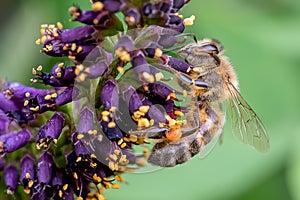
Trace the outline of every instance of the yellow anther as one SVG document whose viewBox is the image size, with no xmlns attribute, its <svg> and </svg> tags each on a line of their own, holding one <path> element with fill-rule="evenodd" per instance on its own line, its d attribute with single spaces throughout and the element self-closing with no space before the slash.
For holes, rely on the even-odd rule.
<svg viewBox="0 0 300 200">
<path fill-rule="evenodd" d="M 78 176 L 76 172 L 75 173 L 74 171 L 73 176 L 76 180 L 77 178 L 78 180 Z"/>
<path fill-rule="evenodd" d="M 164 77 L 164 75 L 160 72 L 158 73 L 156 73 L 155 76 L 156 81 L 159 81 L 163 79 Z"/>
<path fill-rule="evenodd" d="M 116 183 L 114 184 L 112 184 L 112 188 L 115 189 L 119 189 L 120 187 L 120 185 Z"/>
<path fill-rule="evenodd" d="M 67 43 L 65 46 L 64 44 L 63 50 L 66 50 L 64 51 L 68 50 L 69 45 Z"/>
<path fill-rule="evenodd" d="M 76 47 L 76 43 L 72 43 L 71 47 L 71 51 L 75 51 L 77 46 Z"/>
<path fill-rule="evenodd" d="M 35 181 L 31 180 L 28 182 L 28 187 L 31 188 L 33 186 L 34 182 Z"/>
<path fill-rule="evenodd" d="M 111 113 L 109 112 L 105 110 L 101 112 L 102 116 L 107 116 Z"/>
<path fill-rule="evenodd" d="M 59 29 L 63 29 L 63 24 L 61 22 L 57 22 L 57 28 Z"/>
<path fill-rule="evenodd" d="M 38 71 L 42 71 L 43 69 L 44 68 L 40 65 L 39 65 L 36 70 Z"/>
<path fill-rule="evenodd" d="M 165 100 L 176 99 L 176 94 L 173 92 L 171 92 L 167 97 L 167 99 Z"/>
<path fill-rule="evenodd" d="M 51 94 L 50 96 L 49 94 L 45 96 L 44 99 L 45 100 L 50 100 L 51 98 Z"/>
<path fill-rule="evenodd" d="M 148 119 L 146 118 L 140 118 L 138 121 L 138 127 L 149 127 L 150 125 L 150 123 Z"/>
<path fill-rule="evenodd" d="M 51 98 L 57 98 L 58 94 L 57 93 L 53 93 L 52 95 L 51 93 Z"/>
<path fill-rule="evenodd" d="M 183 117 L 184 115 L 184 113 L 178 110 L 174 111 L 174 114 L 180 117 Z"/>
<path fill-rule="evenodd" d="M 25 176 L 28 180 L 30 177 L 31 177 L 29 173 L 26 173 Z"/>
<path fill-rule="evenodd" d="M 68 188 L 68 184 L 66 184 L 63 186 L 63 190 L 67 190 Z"/>
<path fill-rule="evenodd" d="M 147 81 L 151 83 L 153 83 L 155 81 L 155 77 L 151 74 L 150 74 L 147 72 L 143 72 L 142 75 L 143 78 Z"/>
<path fill-rule="evenodd" d="M 92 158 L 97 158 L 95 154 L 91 154 L 90 157 L 90 158 L 94 159 Z"/>
<path fill-rule="evenodd" d="M 96 130 L 90 130 L 89 129 L 88 134 L 93 135 L 95 135 L 99 132 Z"/>
<path fill-rule="evenodd" d="M 27 194 L 30 194 L 30 189 L 26 188 L 24 188 L 24 192 Z"/>
<path fill-rule="evenodd" d="M 102 180 L 96 173 L 93 175 L 93 179 L 98 182 L 100 183 Z"/>
<path fill-rule="evenodd" d="M 121 140 L 118 140 L 117 144 L 120 145 L 123 143 L 123 139 L 119 139 Z"/>
<path fill-rule="evenodd" d="M 35 75 L 37 74 L 37 72 L 33 67 L 32 69 L 32 74 Z"/>
<path fill-rule="evenodd" d="M 94 168 L 95 167 L 97 166 L 97 163 L 90 163 L 90 166 Z"/>
<path fill-rule="evenodd" d="M 77 197 L 76 200 L 83 200 L 83 198 L 81 197 Z"/>
<path fill-rule="evenodd" d="M 121 148 L 125 148 L 127 146 L 126 143 L 122 143 L 120 146 Z"/>
<path fill-rule="evenodd" d="M 104 6 L 102 2 L 98 1 L 99 2 L 95 2 L 92 6 L 92 8 L 95 12 L 96 11 L 102 10 Z"/>
<path fill-rule="evenodd" d="M 122 155 L 119 160 L 119 163 L 123 164 L 128 162 L 127 157 L 126 155 Z"/>
<path fill-rule="evenodd" d="M 84 136 L 83 134 L 78 134 L 77 137 L 78 140 L 82 139 Z"/>
<path fill-rule="evenodd" d="M 110 154 L 109 157 L 111 160 L 115 161 L 119 160 L 118 159 L 117 155 L 113 154 Z"/>
<path fill-rule="evenodd" d="M 157 58 L 161 57 L 163 53 L 161 49 L 157 48 L 155 50 L 154 57 L 158 57 Z"/>
<path fill-rule="evenodd" d="M 71 59 L 75 60 L 77 58 L 75 56 L 69 55 L 68 58 Z"/>
<path fill-rule="evenodd" d="M 62 198 L 63 197 L 63 193 L 60 189 L 59 191 L 59 197 Z"/>
<path fill-rule="evenodd" d="M 44 43 L 43 44 L 46 42 L 47 38 L 45 35 L 40 38 L 40 43 Z"/>
<path fill-rule="evenodd" d="M 139 111 L 143 113 L 147 113 L 150 107 L 148 106 L 140 106 L 139 109 Z"/>
<path fill-rule="evenodd" d="M 122 61 L 124 61 L 129 62 L 131 59 L 130 54 L 125 50 L 121 47 L 117 48 L 115 52 L 117 56 L 118 55 Z"/>
<path fill-rule="evenodd" d="M 26 107 L 29 103 L 29 101 L 27 100 L 25 100 L 23 106 Z"/>
<path fill-rule="evenodd" d="M 114 128 L 116 126 L 115 122 L 109 122 L 108 124 L 108 128 Z"/>
<path fill-rule="evenodd" d="M 45 29 L 41 28 L 40 31 L 40 33 L 43 37 L 45 34 Z"/>
<path fill-rule="evenodd" d="M 184 19 L 183 23 L 184 23 L 185 26 L 189 26 L 193 25 L 195 18 L 195 17 L 193 14 L 191 17 Z"/>
<path fill-rule="evenodd" d="M 53 143 L 56 144 L 57 144 L 58 140 L 57 139 L 53 139 Z"/>
<path fill-rule="evenodd" d="M 126 20 L 127 24 L 131 26 L 135 24 L 136 22 L 135 18 L 132 16 L 129 16 L 125 17 L 125 22 Z"/>
<path fill-rule="evenodd" d="M 136 135 L 131 134 L 130 137 L 130 141 L 133 142 L 137 142 L 138 138 Z"/>
<path fill-rule="evenodd" d="M 124 68 L 119 66 L 118 65 L 117 70 L 120 74 L 124 74 Z"/>
<path fill-rule="evenodd" d="M 83 49 L 80 45 L 77 49 L 77 53 L 83 52 L 82 51 Z"/>
<path fill-rule="evenodd" d="M 113 106 L 114 107 L 112 107 L 108 110 L 111 112 L 115 112 L 117 108 Z"/>
<path fill-rule="evenodd" d="M 64 64 L 65 63 L 60 63 L 56 66 L 58 66 L 58 68 L 63 68 Z"/>
<path fill-rule="evenodd" d="M 117 155 L 118 155 L 122 152 L 120 150 L 116 149 L 115 151 L 114 149 L 114 154 Z"/>
<path fill-rule="evenodd" d="M 184 16 L 178 13 L 173 14 L 175 15 L 182 19 L 183 17 Z"/>
<path fill-rule="evenodd" d="M 82 159 L 82 157 L 78 157 L 76 160 L 76 162 L 80 162 Z"/>
<path fill-rule="evenodd" d="M 41 39 L 37 39 L 35 42 L 36 45 L 40 45 L 41 43 Z"/>
<path fill-rule="evenodd" d="M 125 179 L 123 177 L 116 175 L 115 178 L 116 181 L 124 183 L 125 181 Z"/>
<path fill-rule="evenodd" d="M 150 126 L 154 125 L 154 121 L 155 123 L 154 119 L 152 119 L 149 121 L 150 125 Z"/>
<path fill-rule="evenodd" d="M 106 122 L 110 121 L 108 120 L 110 119 L 106 116 L 102 116 L 102 120 Z"/>
<path fill-rule="evenodd" d="M 35 111 L 35 112 L 39 111 L 39 106 L 37 106 L 33 108 L 32 106 L 30 109 L 31 111 Z"/>
</svg>

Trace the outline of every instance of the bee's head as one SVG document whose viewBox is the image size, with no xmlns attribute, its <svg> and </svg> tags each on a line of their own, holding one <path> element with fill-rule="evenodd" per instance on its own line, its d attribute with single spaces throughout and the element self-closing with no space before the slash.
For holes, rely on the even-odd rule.
<svg viewBox="0 0 300 200">
<path fill-rule="evenodd" d="M 189 64 L 196 66 L 202 65 L 204 64 L 213 62 L 214 63 L 219 63 L 219 57 L 223 52 L 223 48 L 219 42 L 217 40 L 205 38 L 205 39 L 199 41 L 195 43 L 191 43 L 182 48 L 178 51 L 178 55 L 179 55 L 185 59 Z"/>
</svg>

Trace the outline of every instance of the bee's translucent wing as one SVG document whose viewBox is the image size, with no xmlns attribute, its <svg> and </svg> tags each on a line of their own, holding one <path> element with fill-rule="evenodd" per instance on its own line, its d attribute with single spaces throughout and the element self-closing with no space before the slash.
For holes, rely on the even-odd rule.
<svg viewBox="0 0 300 200">
<path fill-rule="evenodd" d="M 244 143 L 252 146 L 260 152 L 267 152 L 269 149 L 269 138 L 266 132 L 266 130 L 263 124 L 257 115 L 254 111 L 241 95 L 232 83 L 229 80 L 226 84 L 230 93 L 231 97 L 229 100 L 229 105 L 233 131 L 237 138 Z"/>
</svg>

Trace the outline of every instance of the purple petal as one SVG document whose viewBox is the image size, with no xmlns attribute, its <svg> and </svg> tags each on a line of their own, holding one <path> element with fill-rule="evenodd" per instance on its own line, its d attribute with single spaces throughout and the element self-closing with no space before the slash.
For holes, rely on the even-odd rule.
<svg viewBox="0 0 300 200">
<path fill-rule="evenodd" d="M 21 161 L 20 170 L 20 182 L 26 187 L 31 187 L 27 184 L 29 184 L 29 180 L 34 180 L 35 178 L 35 163 L 34 159 L 30 156 L 29 155 L 25 155 L 22 159 Z"/>
<path fill-rule="evenodd" d="M 94 115 L 93 111 L 89 108 L 89 107 L 85 106 L 81 109 L 80 114 L 79 122 L 77 128 L 77 129 L 79 133 L 88 133 L 88 131 L 93 130 L 95 130 L 94 123 L 95 122 Z"/>
<path fill-rule="evenodd" d="M 26 129 L 13 133 L 9 133 L 0 136 L 0 154 L 13 152 L 20 148 L 24 146 L 28 143 L 31 138 L 31 133 Z"/>
<path fill-rule="evenodd" d="M 107 80 L 104 85 L 101 91 L 100 95 L 101 101 L 104 106 L 106 110 L 108 110 L 113 107 L 118 108 L 119 106 L 119 99 L 117 83 L 115 81 L 111 80 Z"/>
<path fill-rule="evenodd" d="M 49 184 L 50 181 L 52 177 L 52 172 L 53 162 L 52 155 L 51 155 L 47 152 L 46 152 L 42 154 L 38 162 L 37 171 L 37 176 L 39 183 L 48 184 Z"/>
<path fill-rule="evenodd" d="M 4 173 L 5 185 L 6 183 L 7 189 L 7 194 L 13 194 L 17 187 L 18 183 L 18 172 L 16 167 L 9 165 L 11 166 L 6 167 Z"/>
</svg>

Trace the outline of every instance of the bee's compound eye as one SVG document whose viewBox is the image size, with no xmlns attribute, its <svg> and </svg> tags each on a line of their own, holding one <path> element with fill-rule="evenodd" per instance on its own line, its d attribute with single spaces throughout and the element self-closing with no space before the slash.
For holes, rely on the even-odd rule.
<svg viewBox="0 0 300 200">
<path fill-rule="evenodd" d="M 219 51 L 217 47 L 215 45 L 209 44 L 210 45 L 206 45 L 202 46 L 202 48 L 208 51 L 214 51 L 217 55 L 219 52 Z"/>
</svg>

